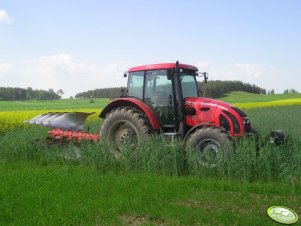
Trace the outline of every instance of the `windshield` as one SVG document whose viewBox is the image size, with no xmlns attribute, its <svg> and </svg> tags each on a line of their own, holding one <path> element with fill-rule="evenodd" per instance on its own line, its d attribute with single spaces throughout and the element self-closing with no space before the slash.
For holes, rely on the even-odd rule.
<svg viewBox="0 0 301 226">
<path fill-rule="evenodd" d="M 187 70 L 183 70 L 180 74 L 180 79 L 182 88 L 183 98 L 190 97 L 198 97 L 198 93 L 197 84 L 195 76 L 195 71 Z"/>
</svg>

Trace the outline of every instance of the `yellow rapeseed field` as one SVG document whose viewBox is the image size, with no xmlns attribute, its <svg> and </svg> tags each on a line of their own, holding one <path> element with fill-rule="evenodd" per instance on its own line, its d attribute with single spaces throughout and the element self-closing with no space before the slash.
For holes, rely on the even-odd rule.
<svg viewBox="0 0 301 226">
<path fill-rule="evenodd" d="M 65 109 L 63 110 L 38 110 L 18 111 L 6 111 L 0 112 L 0 135 L 2 132 L 2 134 L 13 129 L 17 127 L 22 127 L 27 125 L 23 123 L 23 121 L 28 120 L 38 115 L 50 112 L 72 112 L 76 110 L 71 110 Z M 99 116 L 100 110 L 101 109 L 78 109 L 75 111 L 80 112 L 95 112 L 94 114 L 88 117 L 87 121 L 90 121 L 97 120 Z"/>
<path fill-rule="evenodd" d="M 254 102 L 242 103 L 238 103 L 232 104 L 235 106 L 239 108 L 246 109 L 256 108 L 269 107 L 286 106 L 297 105 L 301 105 L 301 98 L 295 98 L 293 99 L 289 99 L 272 101 L 260 102 Z"/>
</svg>

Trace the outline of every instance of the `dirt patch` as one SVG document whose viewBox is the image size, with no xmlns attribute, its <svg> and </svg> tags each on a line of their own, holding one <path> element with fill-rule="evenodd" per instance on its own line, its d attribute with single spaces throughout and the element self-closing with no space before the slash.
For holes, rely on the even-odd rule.
<svg viewBox="0 0 301 226">
<path fill-rule="evenodd" d="M 147 225 L 151 224 L 152 225 L 164 226 L 169 225 L 175 225 L 168 221 L 161 219 L 153 219 L 147 216 L 139 216 L 126 214 L 122 214 L 118 216 L 120 217 L 119 218 L 125 225 L 138 226 L 147 224 Z"/>
<path fill-rule="evenodd" d="M 126 225 L 138 226 L 144 224 L 148 223 L 146 222 L 148 221 L 144 218 L 146 217 L 140 216 L 128 215 L 122 214 L 124 215 L 119 215 L 119 219 Z"/>
<path fill-rule="evenodd" d="M 220 203 L 217 207 L 217 205 L 211 202 L 205 201 L 187 200 L 183 201 L 177 202 L 175 204 L 180 206 L 184 206 L 190 208 L 198 208 L 208 213 L 211 213 L 222 210 L 225 210 L 237 213 L 244 214 L 245 214 L 249 213 L 249 209 L 241 208 L 243 207 L 234 206 L 230 203 Z"/>
</svg>

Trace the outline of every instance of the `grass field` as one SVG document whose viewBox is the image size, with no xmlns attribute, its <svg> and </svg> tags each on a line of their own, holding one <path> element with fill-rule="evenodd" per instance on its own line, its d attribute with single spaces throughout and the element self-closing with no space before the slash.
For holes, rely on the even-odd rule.
<svg viewBox="0 0 301 226">
<path fill-rule="evenodd" d="M 194 164 L 193 156 L 188 157 L 187 168 L 183 168 L 182 143 L 172 145 L 165 140 L 159 140 L 149 143 L 142 148 L 138 157 L 131 155 L 130 151 L 125 153 L 123 158 L 120 162 L 105 153 L 102 146 L 98 144 L 87 144 L 82 146 L 83 155 L 80 160 L 70 160 L 60 157 L 62 150 L 66 157 L 71 152 L 69 147 L 56 148 L 33 143 L 34 138 L 44 138 L 45 129 L 32 127 L 11 132 L 0 138 L 0 180 L 3 182 L 0 187 L 0 225 L 143 225 L 278 225 L 266 216 L 266 209 L 273 205 L 283 205 L 291 208 L 301 215 L 301 205 L 300 164 L 301 157 L 297 155 L 297 149 L 286 150 L 271 148 L 264 149 L 260 158 L 256 159 L 255 154 L 248 142 L 242 144 L 227 167 L 222 166 L 216 169 L 203 169 Z M 293 161 L 299 161 L 296 166 Z"/>
<path fill-rule="evenodd" d="M 0 136 L 0 178 L 2 182 L 0 188 L 0 225 L 279 225 L 267 217 L 266 212 L 267 208 L 273 205 L 282 205 L 294 209 L 301 217 L 301 129 L 301 105 L 244 109 L 264 140 L 266 134 L 273 129 L 284 129 L 288 138 L 286 145 L 277 147 L 266 144 L 262 146 L 260 156 L 256 156 L 254 139 L 237 141 L 235 152 L 227 164 L 214 169 L 201 168 L 196 162 L 193 153 L 183 151 L 185 145 L 181 142 L 172 143 L 160 137 L 156 138 L 140 148 L 134 156 L 131 150 L 125 151 L 124 156 L 120 161 L 111 156 L 101 144 L 86 143 L 81 146 L 82 159 L 66 159 L 61 156 L 72 157 L 72 146 L 48 147 L 40 143 L 32 142 L 37 138 L 45 138 L 48 129 L 37 126 L 15 129 Z M 99 121 L 88 121 L 92 133 L 99 131 Z M 64 110 L 63 104 L 58 109 L 53 103 L 46 103 L 54 109 Z M 37 108 L 43 110 L 46 104 L 40 102 Z M 57 105 L 65 103 L 69 108 L 71 104 L 58 101 Z M 77 109 L 84 107 L 77 102 Z M 21 109 L 12 105 L 9 109 Z M 230 102 L 235 103 L 235 95 Z M 104 103 L 100 99 L 98 104 Z"/>
<path fill-rule="evenodd" d="M 0 101 L 0 111 L 18 111 L 41 110 L 63 110 L 67 109 L 71 110 L 84 109 L 101 109 L 111 100 L 105 99 L 94 98 L 92 102 L 86 99 L 66 99 L 50 101 Z M 274 106 L 299 105 L 301 105 L 301 94 L 284 94 L 264 95 L 248 93 L 239 91 L 235 91 L 228 94 L 219 99 L 237 105 L 238 107 L 245 108 L 267 107 Z"/>
<path fill-rule="evenodd" d="M 234 103 L 240 103 L 259 102 L 275 101 L 291 99 L 296 99 L 301 98 L 301 94 L 296 93 L 292 94 L 280 94 L 266 95 L 249 93 L 241 91 L 234 91 L 227 94 L 223 97 L 221 99 L 227 102 Z"/>
<path fill-rule="evenodd" d="M 99 109 L 104 107 L 109 101 L 109 99 L 102 99 L 96 98 L 91 100 L 93 100 L 93 101 L 86 99 L 64 99 L 60 100 L 38 101 L 0 101 L 0 111 L 11 111 L 32 110 L 51 110 L 56 109 L 54 110 L 74 109 L 72 110 L 81 109 L 87 109 L 91 108 L 93 109 L 97 108 Z"/>
<path fill-rule="evenodd" d="M 239 108 L 247 109 L 258 108 L 270 107 L 285 106 L 290 106 L 301 105 L 301 94 L 282 94 L 264 95 L 248 93 L 244 92 L 237 91 L 235 92 L 231 92 L 221 99 L 234 105 Z"/>
<path fill-rule="evenodd" d="M 45 165 L 28 162 L 0 164 L 0 180 L 5 182 L 0 188 L 0 225 L 7 225 L 253 225 L 277 225 L 266 216 L 266 209 L 270 206 L 277 204 L 288 206 L 300 212 L 300 193 L 292 195 L 289 187 L 284 184 L 275 182 L 267 184 L 254 183 L 250 184 L 216 180 L 212 179 L 200 179 L 193 177 L 170 177 L 159 175 L 132 173 L 115 174 L 99 172 L 86 166 L 67 164 L 51 164 Z"/>
</svg>

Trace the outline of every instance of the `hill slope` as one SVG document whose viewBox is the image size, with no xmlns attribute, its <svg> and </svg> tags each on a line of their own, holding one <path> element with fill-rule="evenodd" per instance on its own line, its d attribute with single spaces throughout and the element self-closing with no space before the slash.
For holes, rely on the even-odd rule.
<svg viewBox="0 0 301 226">
<path fill-rule="evenodd" d="M 296 93 L 294 94 L 272 94 L 268 95 L 262 94 L 257 94 L 240 91 L 232 91 L 234 92 L 227 93 L 224 97 L 220 98 L 218 98 L 226 102 L 233 103 L 240 103 L 257 102 L 261 102 L 274 101 L 290 99 L 301 98 L 301 94 Z"/>
</svg>

